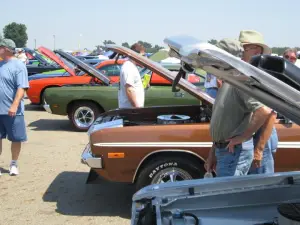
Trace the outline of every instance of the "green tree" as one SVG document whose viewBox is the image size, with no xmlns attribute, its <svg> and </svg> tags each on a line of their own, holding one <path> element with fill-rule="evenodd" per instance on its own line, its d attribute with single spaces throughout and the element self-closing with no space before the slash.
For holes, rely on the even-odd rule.
<svg viewBox="0 0 300 225">
<path fill-rule="evenodd" d="M 10 39 L 13 40 L 18 48 L 22 47 L 26 47 L 26 44 L 28 40 L 27 29 L 26 25 L 21 23 L 19 24 L 14 22 L 5 26 L 3 29 L 4 38 Z"/>
<path fill-rule="evenodd" d="M 129 46 L 128 42 L 124 42 L 123 44 L 122 42 L 122 46 L 129 48 L 130 48 L 130 44 Z"/>
<path fill-rule="evenodd" d="M 103 44 L 105 45 L 108 44 L 114 44 L 116 43 L 110 40 L 104 40 Z"/>
<path fill-rule="evenodd" d="M 215 45 L 219 42 L 217 40 L 213 39 L 212 39 L 207 42 L 213 45 Z"/>
</svg>

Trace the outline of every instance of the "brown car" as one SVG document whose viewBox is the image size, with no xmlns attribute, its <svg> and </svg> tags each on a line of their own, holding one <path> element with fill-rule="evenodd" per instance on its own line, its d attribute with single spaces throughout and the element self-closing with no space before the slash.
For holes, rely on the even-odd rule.
<svg viewBox="0 0 300 225">
<path fill-rule="evenodd" d="M 124 47 L 113 45 L 108 48 L 119 54 L 127 56 L 165 78 L 174 82 L 173 91 L 177 92 L 175 84 L 199 99 L 200 105 L 180 106 L 149 107 L 134 109 L 118 109 L 106 112 L 99 117 L 91 127 L 88 132 L 90 140 L 82 154 L 82 162 L 91 168 L 91 175 L 98 175 L 110 181 L 135 183 L 138 189 L 150 184 L 178 181 L 189 179 L 202 178 L 205 172 L 204 164 L 212 144 L 209 132 L 209 125 L 211 114 L 211 108 L 214 100 L 205 93 L 184 79 L 180 79 L 186 71 L 191 71 L 191 67 L 187 63 L 176 78 L 172 73 L 148 59 L 139 55 Z M 220 58 L 215 64 L 204 67 L 207 71 L 213 72 L 223 79 L 252 94 L 259 100 L 283 115 L 288 115 L 295 123 L 281 115 L 276 126 L 279 138 L 279 144 L 276 155 L 276 171 L 300 170 L 300 128 L 296 123 L 300 124 L 300 109 L 294 107 L 298 104 L 287 103 L 283 106 L 283 97 L 294 98 L 296 91 L 281 81 L 276 81 L 277 89 L 272 92 L 258 87 L 256 82 L 264 83 L 273 76 L 253 66 L 246 64 L 241 64 L 247 69 L 252 68 L 248 71 L 238 70 L 243 74 L 235 79 L 232 71 L 238 71 L 232 64 L 241 62 L 235 61 L 231 63 L 231 58 L 223 52 L 214 49 L 206 54 L 214 56 L 225 55 L 226 59 Z M 222 69 L 223 73 L 228 75 L 218 74 L 217 65 L 231 67 L 231 71 Z M 275 92 L 283 88 L 288 88 L 285 97 L 282 93 L 275 96 Z M 258 76 L 270 76 L 267 78 L 259 79 L 254 77 L 254 73 Z M 89 176 L 91 181 L 95 176 Z M 254 85 L 246 87 L 249 83 Z M 249 82 L 253 77 L 253 83 Z M 171 46 L 171 50 L 176 50 Z M 300 91 L 298 96 L 300 100 Z"/>
</svg>

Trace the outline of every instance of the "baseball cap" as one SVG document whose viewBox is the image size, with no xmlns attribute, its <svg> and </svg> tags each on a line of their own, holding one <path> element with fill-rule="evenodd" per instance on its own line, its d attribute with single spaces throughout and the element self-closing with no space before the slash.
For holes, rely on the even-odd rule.
<svg viewBox="0 0 300 225">
<path fill-rule="evenodd" d="M 218 47 L 233 55 L 237 57 L 242 57 L 243 51 L 244 51 L 240 41 L 239 41 L 235 39 L 225 38 L 221 40 L 215 45 Z"/>
<path fill-rule="evenodd" d="M 9 39 L 0 39 L 0 47 L 6 47 L 10 49 L 10 50 L 14 50 L 16 47 L 15 42 L 13 40 Z"/>
</svg>

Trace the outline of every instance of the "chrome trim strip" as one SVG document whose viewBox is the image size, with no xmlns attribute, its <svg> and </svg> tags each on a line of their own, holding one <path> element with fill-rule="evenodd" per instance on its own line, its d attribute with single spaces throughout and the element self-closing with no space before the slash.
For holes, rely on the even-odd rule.
<svg viewBox="0 0 300 225">
<path fill-rule="evenodd" d="M 166 147 L 170 148 L 177 147 L 211 147 L 213 143 L 211 142 L 107 142 L 103 143 L 97 143 L 93 144 L 94 146 L 101 147 L 151 147 Z M 278 148 L 291 148 L 300 149 L 300 142 L 278 142 Z"/>
</svg>

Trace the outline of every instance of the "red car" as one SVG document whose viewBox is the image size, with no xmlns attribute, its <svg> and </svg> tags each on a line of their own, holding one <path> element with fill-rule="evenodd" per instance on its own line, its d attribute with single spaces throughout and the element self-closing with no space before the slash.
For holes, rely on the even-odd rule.
<svg viewBox="0 0 300 225">
<path fill-rule="evenodd" d="M 79 84 L 89 84 L 94 79 L 85 72 L 76 70 L 73 64 L 64 59 L 59 57 L 55 53 L 48 49 L 44 47 L 40 47 L 38 50 L 45 55 L 57 63 L 68 72 L 63 76 L 45 78 L 34 80 L 29 81 L 30 88 L 27 91 L 27 95 L 30 100 L 32 104 L 43 104 L 43 94 L 46 89 L 52 87 L 59 87 L 64 85 Z M 120 69 L 122 64 L 127 60 L 123 59 L 116 60 L 112 59 L 110 60 L 106 60 L 96 65 L 95 68 L 96 68 L 105 75 L 109 77 L 111 83 L 115 83 L 119 82 Z M 152 76 L 151 83 L 149 84 L 158 85 L 172 85 L 169 81 L 154 73 Z M 200 77 L 196 75 L 192 74 L 188 78 L 190 82 L 195 83 L 200 83 Z M 176 64 L 172 65 L 169 65 L 170 70 L 178 71 L 180 66 Z"/>
</svg>

